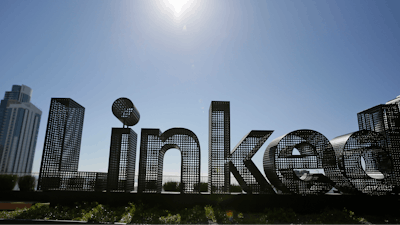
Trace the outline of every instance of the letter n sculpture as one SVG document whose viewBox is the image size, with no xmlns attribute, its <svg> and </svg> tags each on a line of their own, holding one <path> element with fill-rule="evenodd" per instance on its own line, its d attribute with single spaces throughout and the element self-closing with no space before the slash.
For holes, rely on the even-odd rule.
<svg viewBox="0 0 400 225">
<path fill-rule="evenodd" d="M 138 193 L 161 193 L 162 188 L 163 166 L 164 155 L 170 148 L 175 148 L 181 151 L 181 176 L 180 193 L 199 193 L 200 181 L 200 145 L 197 136 L 190 130 L 183 128 L 171 128 L 163 133 L 158 129 L 142 129 L 141 134 L 140 156 L 139 169 Z"/>
</svg>

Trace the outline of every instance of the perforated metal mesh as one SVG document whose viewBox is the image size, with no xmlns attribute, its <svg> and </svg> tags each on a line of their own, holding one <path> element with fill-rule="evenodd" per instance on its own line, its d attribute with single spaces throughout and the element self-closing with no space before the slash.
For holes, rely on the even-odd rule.
<svg viewBox="0 0 400 225">
<path fill-rule="evenodd" d="M 344 193 L 358 194 L 362 193 L 372 195 L 383 195 L 392 191 L 395 180 L 391 179 L 394 178 L 392 173 L 393 169 L 392 162 L 390 155 L 387 151 L 387 145 L 385 137 L 381 134 L 373 131 L 363 130 L 361 131 L 355 132 L 337 137 L 331 141 L 338 157 L 338 166 L 346 178 L 346 181 L 338 183 L 334 186 Z M 362 160 L 365 165 L 363 169 Z"/>
<path fill-rule="evenodd" d="M 114 115 L 115 116 L 125 125 L 129 126 L 133 126 L 139 122 L 140 116 L 139 112 L 132 102 L 127 98 L 120 98 L 116 100 L 115 100 L 112 106 L 112 111 Z"/>
<path fill-rule="evenodd" d="M 263 160 L 264 170 L 267 177 L 271 184 L 284 193 L 293 193 L 305 195 L 314 194 L 323 194 L 331 190 L 333 184 L 338 181 L 343 180 L 343 176 L 340 172 L 336 164 L 335 153 L 332 146 L 327 138 L 318 132 L 311 130 L 297 130 L 277 138 L 269 144 L 265 152 Z M 325 174 L 308 174 L 298 177 L 295 172 L 296 168 L 297 170 L 312 169 L 316 169 L 323 170 Z M 293 155 L 293 149 L 297 149 L 300 155 Z"/>
<path fill-rule="evenodd" d="M 230 193 L 230 171 L 232 173 L 244 191 L 248 193 L 275 193 L 272 188 L 255 165 L 251 159 L 274 131 L 251 131 L 240 141 L 230 154 L 230 102 L 212 101 L 210 108 L 209 127 L 210 131 L 209 135 L 209 190 L 211 193 L 222 194 Z"/>
<path fill-rule="evenodd" d="M 113 128 L 112 132 L 110 150 L 110 156 L 109 161 L 108 174 L 107 191 L 122 191 L 129 192 L 134 190 L 135 165 L 136 159 L 137 134 L 133 130 L 129 128 Z"/>
<path fill-rule="evenodd" d="M 49 113 L 44 146 L 40 171 L 38 185 L 38 190 L 47 189 L 42 184 L 42 178 L 48 176 L 48 174 L 56 174 L 61 171 L 77 172 L 79 160 L 80 148 L 82 133 L 84 114 L 85 108 L 80 105 L 70 98 L 52 98 Z M 45 185 L 50 184 L 47 181 Z"/>
<path fill-rule="evenodd" d="M 363 111 L 357 114 L 359 127 L 360 130 L 369 130 L 378 132 L 384 135 L 386 138 L 388 146 L 387 147 L 388 152 L 391 156 L 393 161 L 393 173 L 397 184 L 395 185 L 400 186 L 400 121 L 399 108 L 397 104 L 388 104 L 384 105 L 382 104 L 373 107 L 369 109 Z"/>
<path fill-rule="evenodd" d="M 42 190 L 68 191 L 102 191 L 106 189 L 107 177 L 107 173 L 93 172 L 75 172 L 59 171 L 61 172 L 47 174 L 42 177 Z"/>
<path fill-rule="evenodd" d="M 229 186 L 230 188 L 230 179 L 229 162 L 227 159 L 230 154 L 230 106 L 229 102 L 225 101 L 212 101 L 209 112 L 209 158 L 208 156 L 209 163 L 208 174 L 209 178 L 208 185 L 208 191 L 212 193 L 221 194 L 226 194 L 230 193 Z"/>
<path fill-rule="evenodd" d="M 245 136 L 233 150 L 228 159 L 231 171 L 240 185 L 244 191 L 248 193 L 259 194 L 261 193 L 266 194 L 275 194 L 272 188 L 258 169 L 255 165 L 251 159 L 274 131 L 255 131 L 253 130 Z"/>
<path fill-rule="evenodd" d="M 139 168 L 138 193 L 161 193 L 162 189 L 163 163 L 165 152 L 173 147 L 181 151 L 181 193 L 199 193 L 199 190 L 194 187 L 200 187 L 200 145 L 197 136 L 190 130 L 183 128 L 172 128 L 163 133 L 158 129 L 142 129 L 141 134 L 141 139 Z"/>
</svg>

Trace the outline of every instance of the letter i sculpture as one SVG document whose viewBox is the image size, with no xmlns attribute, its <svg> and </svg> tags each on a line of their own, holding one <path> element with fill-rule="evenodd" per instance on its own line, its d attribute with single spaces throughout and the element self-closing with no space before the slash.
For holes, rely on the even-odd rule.
<svg viewBox="0 0 400 225">
<path fill-rule="evenodd" d="M 112 104 L 112 111 L 115 117 L 117 117 L 123 124 L 123 128 L 112 128 L 108 173 L 107 184 L 107 192 L 129 192 L 134 190 L 136 150 L 137 142 L 137 134 L 128 126 L 133 126 L 139 122 L 140 114 L 132 102 L 126 98 L 119 98 Z"/>
</svg>

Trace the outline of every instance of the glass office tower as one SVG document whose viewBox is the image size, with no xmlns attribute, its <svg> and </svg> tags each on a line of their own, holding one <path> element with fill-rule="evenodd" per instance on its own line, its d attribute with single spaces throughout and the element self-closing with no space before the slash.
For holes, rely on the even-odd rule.
<svg viewBox="0 0 400 225">
<path fill-rule="evenodd" d="M 12 90 L 5 93 L 5 96 L 0 105 L 0 173 L 11 173 L 15 174 L 20 173 L 31 173 L 40 122 L 42 112 L 34 105 L 30 101 L 32 94 L 32 89 L 24 85 L 13 85 Z"/>
</svg>

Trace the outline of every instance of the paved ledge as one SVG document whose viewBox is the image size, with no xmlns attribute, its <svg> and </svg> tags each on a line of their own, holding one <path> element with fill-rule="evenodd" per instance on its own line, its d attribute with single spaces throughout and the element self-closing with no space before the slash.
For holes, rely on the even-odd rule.
<svg viewBox="0 0 400 225">
<path fill-rule="evenodd" d="M 35 203 L 31 202 L 0 202 L 0 210 L 15 210 L 17 208 L 21 209 L 27 207 L 25 208 L 29 208 Z"/>
</svg>

